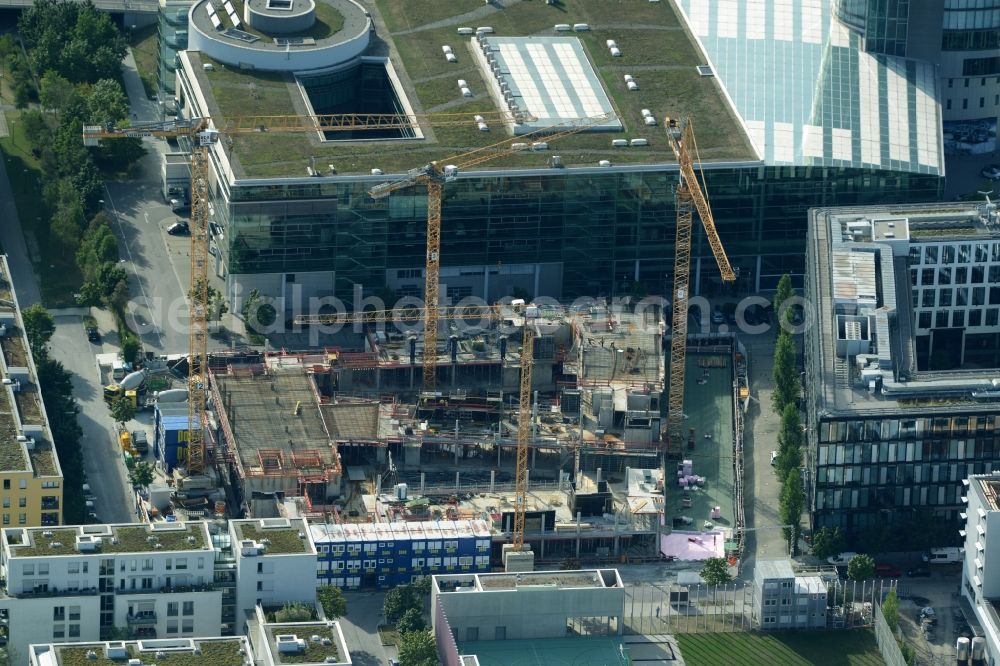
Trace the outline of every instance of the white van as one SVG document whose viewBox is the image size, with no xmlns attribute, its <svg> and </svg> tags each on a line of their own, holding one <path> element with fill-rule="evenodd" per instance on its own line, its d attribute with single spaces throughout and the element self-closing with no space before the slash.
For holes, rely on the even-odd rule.
<svg viewBox="0 0 1000 666">
<path fill-rule="evenodd" d="M 959 563 L 963 561 L 964 548 L 956 547 L 945 547 L 943 548 L 933 548 L 923 554 L 922 558 L 923 562 L 930 564 L 946 564 Z"/>
</svg>

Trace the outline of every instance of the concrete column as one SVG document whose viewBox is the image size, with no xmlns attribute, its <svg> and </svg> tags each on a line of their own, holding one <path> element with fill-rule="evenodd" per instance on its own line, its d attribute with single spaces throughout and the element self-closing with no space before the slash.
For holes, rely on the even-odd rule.
<svg viewBox="0 0 1000 666">
<path fill-rule="evenodd" d="M 582 513 L 578 511 L 576 515 L 576 557 L 579 558 L 581 547 L 580 525 Z"/>
<path fill-rule="evenodd" d="M 490 493 L 494 493 L 495 481 L 495 470 L 491 470 L 490 473 L 490 482 L 489 489 Z"/>
<path fill-rule="evenodd" d="M 425 473 L 421 471 L 420 476 L 420 494 L 423 495 L 425 490 Z"/>
<path fill-rule="evenodd" d="M 455 492 L 457 493 L 459 492 L 460 484 L 460 472 L 456 470 L 455 477 Z"/>
<path fill-rule="evenodd" d="M 598 483 L 603 480 L 602 477 L 602 468 L 597 468 L 596 473 L 596 480 Z"/>
<path fill-rule="evenodd" d="M 545 553 L 545 541 L 544 537 L 545 529 L 545 518 L 544 513 L 541 518 L 541 536 L 539 540 L 540 542 L 540 557 L 544 559 Z"/>
</svg>

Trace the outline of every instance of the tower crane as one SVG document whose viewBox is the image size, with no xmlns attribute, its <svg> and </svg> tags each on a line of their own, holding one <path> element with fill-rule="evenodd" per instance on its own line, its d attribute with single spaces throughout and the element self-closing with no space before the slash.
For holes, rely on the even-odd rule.
<svg viewBox="0 0 1000 666">
<path fill-rule="evenodd" d="M 313 132 L 362 131 L 409 128 L 422 119 L 436 126 L 466 125 L 472 121 L 467 113 L 445 113 L 441 114 L 333 114 L 290 116 L 241 116 L 226 120 L 199 117 L 162 122 L 140 123 L 124 127 L 109 125 L 83 126 L 83 145 L 98 146 L 103 140 L 148 137 L 169 138 L 188 137 L 192 140 L 191 159 L 191 238 L 188 377 L 188 407 L 189 429 L 187 469 L 190 474 L 202 474 L 206 465 L 206 451 L 203 427 L 208 388 L 207 361 L 208 267 L 209 169 L 209 150 L 218 142 L 220 134 L 250 134 L 274 131 L 282 133 Z M 485 112 L 479 114 L 483 119 L 521 122 L 526 118 L 503 112 Z"/>
<path fill-rule="evenodd" d="M 422 183 L 427 189 L 427 210 L 425 278 L 425 304 L 423 372 L 423 391 L 433 391 L 436 386 L 439 292 L 441 212 L 444 184 L 455 179 L 460 170 L 474 167 L 494 159 L 513 154 L 524 149 L 525 143 L 517 143 L 543 136 L 549 141 L 574 134 L 608 119 L 609 113 L 546 128 L 446 159 L 432 162 L 422 167 L 411 170 L 406 179 L 380 184 L 368 191 L 373 198 L 383 198 L 393 192 Z"/>
<path fill-rule="evenodd" d="M 668 455 L 675 456 L 680 454 L 683 444 L 684 401 L 689 294 L 690 264 L 693 211 L 697 210 L 723 281 L 731 283 L 737 279 L 717 232 L 710 207 L 694 169 L 694 160 L 689 148 L 697 155 L 697 146 L 691 118 L 679 119 L 667 118 L 667 138 L 680 167 L 680 179 L 676 191 L 676 221 L 675 254 L 672 300 L 672 319 L 668 405 Z"/>
</svg>

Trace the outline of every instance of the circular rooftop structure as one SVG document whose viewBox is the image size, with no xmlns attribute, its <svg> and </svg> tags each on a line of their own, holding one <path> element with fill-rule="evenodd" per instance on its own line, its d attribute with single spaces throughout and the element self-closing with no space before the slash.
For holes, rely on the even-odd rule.
<svg viewBox="0 0 1000 666">
<path fill-rule="evenodd" d="M 298 33 L 310 30 L 315 23 L 316 2 L 312 0 L 245 0 L 244 13 L 244 20 L 250 27 L 267 34 L 281 35 Z"/>
<path fill-rule="evenodd" d="M 199 51 L 213 59 L 231 66 L 266 71 L 303 71 L 335 67 L 353 61 L 367 49 L 371 32 L 371 18 L 361 5 L 353 0 L 199 0 L 189 9 L 189 50 Z"/>
</svg>

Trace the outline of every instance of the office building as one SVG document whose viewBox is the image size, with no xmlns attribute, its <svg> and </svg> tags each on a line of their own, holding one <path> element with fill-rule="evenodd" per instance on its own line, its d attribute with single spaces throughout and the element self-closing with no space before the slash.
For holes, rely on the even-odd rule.
<svg viewBox="0 0 1000 666">
<path fill-rule="evenodd" d="M 806 431 L 806 484 L 813 529 L 840 526 L 852 541 L 878 551 L 883 539 L 897 549 L 952 545 L 955 521 L 963 508 L 963 478 L 993 470 L 1000 441 L 1000 406 L 997 402 L 998 339 L 996 330 L 1000 293 L 994 282 L 1000 271 L 1000 233 L 993 204 L 937 204 L 815 209 L 810 212 L 804 297 L 811 306 L 804 326 Z"/>
<path fill-rule="evenodd" d="M 62 523 L 64 482 L 38 380 L 37 372 L 20 311 L 6 256 L 0 256 L 0 347 L 3 351 L 0 367 L 2 378 L 0 405 L 0 485 L 2 526 L 53 526 Z"/>
<path fill-rule="evenodd" d="M 987 475 L 972 475 L 964 482 L 968 506 L 963 516 L 963 528 L 960 533 L 964 547 L 963 558 L 961 593 L 974 611 L 976 620 L 983 629 L 976 641 L 986 640 L 981 649 L 987 653 L 987 663 L 993 664 L 1000 660 L 1000 616 L 997 606 L 1000 601 L 1000 499 L 1000 475 L 995 473 Z"/>
<path fill-rule="evenodd" d="M 827 584 L 819 575 L 797 575 L 792 571 L 791 561 L 787 560 L 762 560 L 755 564 L 753 587 L 754 618 L 762 630 L 810 629 L 827 628 Z"/>
<path fill-rule="evenodd" d="M 345 524 L 311 523 L 310 528 L 317 551 L 317 582 L 347 589 L 366 587 L 388 588 L 410 583 L 426 575 L 466 572 L 475 573 L 490 571 L 492 534 L 484 520 L 442 521 Z"/>
<path fill-rule="evenodd" d="M 833 13 L 862 40 L 862 48 L 867 54 L 897 56 L 923 60 L 936 66 L 944 124 L 944 148 L 949 153 L 983 154 L 995 151 L 997 119 L 1000 112 L 1000 4 L 993 0 L 978 2 L 971 0 L 934 0 L 922 2 L 907 0 L 835 0 Z"/>
<path fill-rule="evenodd" d="M 519 650 L 545 649 L 546 643 L 571 640 L 577 656 L 575 663 L 615 663 L 610 661 L 590 661 L 586 656 L 591 649 L 594 659 L 607 659 L 603 650 L 620 651 L 622 646 L 619 637 L 624 631 L 625 591 L 617 569 L 568 571 L 546 571 L 519 573 L 467 574 L 434 576 L 432 588 L 432 626 L 437 642 L 440 662 L 449 666 L 463 664 L 462 656 L 477 655 L 482 664 L 504 664 L 502 655 L 515 653 Z"/>
<path fill-rule="evenodd" d="M 939 97 L 932 65 L 894 56 L 870 56 L 861 50 L 861 39 L 833 17 L 827 3 L 818 3 L 809 21 L 788 22 L 783 11 L 766 3 L 748 24 L 717 16 L 715 2 L 657 3 L 630 4 L 630 20 L 641 28 L 624 31 L 599 26 L 617 20 L 609 4 L 595 0 L 568 0 L 558 8 L 517 5 L 504 9 L 501 25 L 445 33 L 421 25 L 421 17 L 400 5 L 404 18 L 365 11 L 347 0 L 317 1 L 311 27 L 290 40 L 273 16 L 236 16 L 203 2 L 191 6 L 188 50 L 180 54 L 176 91 L 180 117 L 395 112 L 420 114 L 442 109 L 469 117 L 453 127 L 430 118 L 384 135 L 355 132 L 231 132 L 211 148 L 214 271 L 224 278 L 231 303 L 255 288 L 285 313 L 308 310 L 310 299 L 334 295 L 345 301 L 390 290 L 397 296 L 421 294 L 425 256 L 426 194 L 420 185 L 374 200 L 368 190 L 424 165 L 538 126 L 528 118 L 551 118 L 558 107 L 562 123 L 595 117 L 613 97 L 617 113 L 582 133 L 548 142 L 529 135 L 532 148 L 456 174 L 445 188 L 441 250 L 443 294 L 454 301 L 472 295 L 492 300 L 516 292 L 557 297 L 664 292 L 671 272 L 676 165 L 663 132 L 666 111 L 692 114 L 716 223 L 734 265 L 740 268 L 739 291 L 771 289 L 783 273 L 803 274 L 803 217 L 810 206 L 937 200 L 942 190 L 943 162 Z M 721 285 L 705 242 L 697 240 L 692 263 L 692 286 L 696 293 L 712 295 Z M 685 26 L 664 46 L 661 27 Z M 646 63 L 663 67 L 643 75 L 625 70 Z M 565 21 L 578 22 L 584 32 L 553 30 Z M 497 116 L 502 110 L 514 119 L 510 128 Z M 775 76 L 760 77 L 764 62 Z M 736 3 L 749 16 L 752 3 Z M 572 79 L 572 87 L 546 82 Z"/>
</svg>

